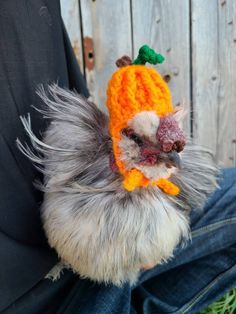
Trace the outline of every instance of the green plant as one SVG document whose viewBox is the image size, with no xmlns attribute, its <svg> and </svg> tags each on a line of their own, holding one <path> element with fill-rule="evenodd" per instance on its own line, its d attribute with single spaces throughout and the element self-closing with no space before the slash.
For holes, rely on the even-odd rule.
<svg viewBox="0 0 236 314">
<path fill-rule="evenodd" d="M 209 306 L 208 308 L 200 312 L 199 314 L 235 314 L 236 312 L 236 288 L 229 292 L 222 298 L 218 301 Z"/>
</svg>

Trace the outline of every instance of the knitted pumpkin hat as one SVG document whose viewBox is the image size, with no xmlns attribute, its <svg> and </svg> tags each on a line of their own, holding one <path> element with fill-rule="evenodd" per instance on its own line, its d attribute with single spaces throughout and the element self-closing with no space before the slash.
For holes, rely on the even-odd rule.
<svg viewBox="0 0 236 314">
<path fill-rule="evenodd" d="M 153 68 L 145 66 L 146 61 L 152 64 L 163 63 L 164 57 L 153 50 L 146 45 L 140 48 L 138 57 L 133 62 L 129 57 L 125 56 L 115 62 L 119 68 L 112 76 L 108 84 L 107 93 L 107 105 L 110 117 L 109 128 L 113 144 L 113 150 L 116 166 L 124 178 L 123 185 L 125 189 L 131 191 L 138 187 L 142 187 L 150 185 L 157 185 L 165 192 L 174 196 L 179 193 L 178 187 L 166 179 L 160 179 L 156 182 L 152 182 L 143 175 L 140 170 L 136 169 L 127 170 L 125 165 L 120 157 L 121 153 L 119 145 L 121 138 L 122 130 L 128 126 L 128 121 L 134 117 L 138 113 L 142 111 L 154 111 L 160 118 L 174 112 L 174 110 L 171 99 L 171 94 L 167 84 L 159 73 Z"/>
</svg>

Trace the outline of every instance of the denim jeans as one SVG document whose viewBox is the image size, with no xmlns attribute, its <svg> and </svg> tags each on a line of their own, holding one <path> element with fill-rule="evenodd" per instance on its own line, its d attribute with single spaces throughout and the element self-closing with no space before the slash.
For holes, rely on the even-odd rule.
<svg viewBox="0 0 236 314">
<path fill-rule="evenodd" d="M 222 170 L 219 189 L 210 197 L 202 211 L 192 211 L 191 218 L 192 241 L 184 248 L 177 248 L 173 259 L 165 264 L 157 266 L 150 270 L 141 273 L 138 284 L 132 287 L 127 284 L 120 288 L 111 285 L 107 286 L 96 284 L 88 280 L 81 279 L 70 271 L 66 271 L 57 282 L 52 282 L 47 279 L 42 280 L 30 291 L 7 309 L 4 313 L 20 313 L 24 314 L 45 313 L 70 314 L 76 313 L 81 314 L 127 314 L 142 313 L 146 314 L 169 313 L 196 313 L 225 294 L 230 289 L 236 286 L 236 167 Z"/>
</svg>

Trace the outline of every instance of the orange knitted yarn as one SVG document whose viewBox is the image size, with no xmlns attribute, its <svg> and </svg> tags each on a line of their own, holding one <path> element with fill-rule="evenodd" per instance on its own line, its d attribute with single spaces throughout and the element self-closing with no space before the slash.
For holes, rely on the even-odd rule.
<svg viewBox="0 0 236 314">
<path fill-rule="evenodd" d="M 174 184 L 168 180 L 163 178 L 158 180 L 157 179 L 156 185 L 167 194 L 175 196 L 179 194 L 180 190 L 179 187 Z"/>
<path fill-rule="evenodd" d="M 150 185 L 151 183 L 138 169 L 127 170 L 122 160 L 120 160 L 120 153 L 119 142 L 121 139 L 121 133 L 122 129 L 128 126 L 128 121 L 134 117 L 138 113 L 142 111 L 154 111 L 160 117 L 164 116 L 173 112 L 173 106 L 171 100 L 171 95 L 168 86 L 161 76 L 155 69 L 142 65 L 128 65 L 117 70 L 113 75 L 108 84 L 107 95 L 107 106 L 109 111 L 110 119 L 109 128 L 113 143 L 113 150 L 116 164 L 120 172 L 124 177 L 124 188 L 131 191 L 138 187 Z M 163 191 L 172 195 L 176 195 L 177 190 L 173 188 L 174 184 L 170 182 L 170 187 L 167 187 L 169 181 L 165 179 L 165 184 L 158 184 Z"/>
</svg>

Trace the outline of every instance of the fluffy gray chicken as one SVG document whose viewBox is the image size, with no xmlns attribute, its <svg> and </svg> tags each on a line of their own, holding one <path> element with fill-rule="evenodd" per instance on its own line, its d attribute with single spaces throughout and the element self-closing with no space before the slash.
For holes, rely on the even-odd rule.
<svg viewBox="0 0 236 314">
<path fill-rule="evenodd" d="M 154 110 L 141 109 L 119 129 L 119 141 L 114 135 L 112 128 L 117 122 L 109 106 L 110 118 L 94 104 L 76 93 L 52 85 L 45 91 L 42 87 L 39 94 L 45 104 L 45 108 L 39 111 L 51 121 L 41 141 L 31 131 L 30 117 L 21 119 L 32 143 L 32 148 L 18 142 L 19 149 L 44 173 L 44 182 L 41 187 L 45 192 L 41 212 L 43 224 L 50 246 L 56 250 L 63 263 L 67 264 L 82 277 L 86 277 L 98 282 L 112 283 L 119 286 L 125 282 L 135 283 L 142 268 L 146 265 L 156 265 L 167 261 L 173 255 L 173 251 L 178 244 L 186 242 L 190 238 L 189 221 L 189 212 L 191 208 L 201 208 L 209 194 L 213 192 L 217 184 L 218 171 L 211 154 L 206 150 L 193 144 L 185 139 L 179 123 L 183 115 L 182 109 L 158 116 Z M 135 186 L 129 190 L 124 183 L 124 172 L 120 171 L 115 148 L 116 143 L 120 150 L 122 165 L 126 167 L 126 171 L 136 170 L 143 175 L 150 184 Z M 173 195 L 157 184 L 152 183 L 163 178 L 179 189 L 179 193 Z M 126 65 L 117 71 L 135 67 L 137 71 L 145 65 Z M 163 80 L 161 86 L 166 85 Z"/>
</svg>

